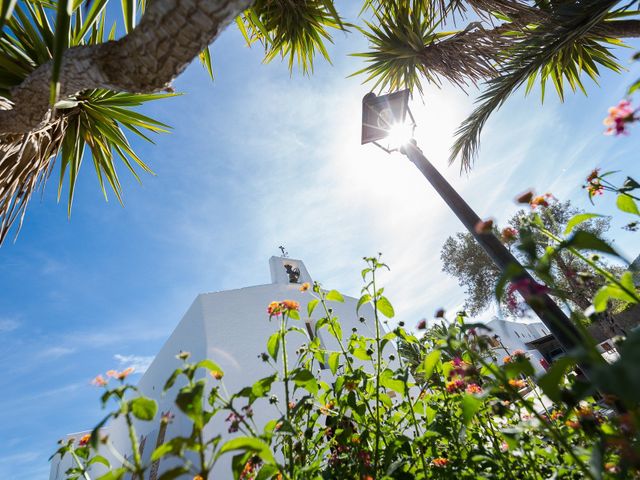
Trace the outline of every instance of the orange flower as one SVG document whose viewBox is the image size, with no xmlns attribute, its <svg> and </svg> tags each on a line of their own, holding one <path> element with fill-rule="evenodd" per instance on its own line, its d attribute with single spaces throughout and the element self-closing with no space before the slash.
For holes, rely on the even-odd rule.
<svg viewBox="0 0 640 480">
<path fill-rule="evenodd" d="M 511 356 L 506 356 L 504 357 L 503 358 L 503 363 L 506 364 L 510 363 L 512 360 Z"/>
<path fill-rule="evenodd" d="M 281 306 L 283 310 L 290 311 L 294 310 L 297 311 L 299 310 L 299 304 L 297 301 L 289 300 L 284 300 L 281 302 Z"/>
<path fill-rule="evenodd" d="M 479 394 L 483 392 L 482 388 L 478 385 L 474 383 L 472 383 L 468 385 L 466 389 L 466 393 L 471 394 Z"/>
<path fill-rule="evenodd" d="M 268 305 L 267 309 L 267 313 L 271 316 L 275 316 L 280 315 L 282 309 L 281 308 L 280 302 L 273 301 Z"/>
<path fill-rule="evenodd" d="M 538 207 L 548 207 L 549 205 L 549 201 L 554 199 L 553 195 L 549 193 L 533 197 L 529 203 L 532 209 L 534 209 L 534 210 Z"/>
<path fill-rule="evenodd" d="M 221 380 L 222 379 L 224 375 L 222 371 L 216 370 L 214 370 L 210 372 L 210 374 L 213 378 L 217 380 Z"/>
<path fill-rule="evenodd" d="M 463 380 L 457 379 L 453 380 L 446 383 L 446 388 L 449 393 L 454 393 L 462 391 L 465 387 L 465 383 Z"/>
<path fill-rule="evenodd" d="M 431 462 L 431 463 L 434 467 L 443 468 L 450 462 L 447 458 L 439 457 L 438 458 L 434 458 Z"/>
<path fill-rule="evenodd" d="M 299 291 L 304 292 L 306 292 L 310 287 L 310 283 L 308 282 L 304 282 L 299 289 Z"/>
<path fill-rule="evenodd" d="M 201 475 L 197 475 L 193 477 L 193 480 L 204 480 L 204 479 Z"/>
<path fill-rule="evenodd" d="M 569 427 L 574 429 L 578 429 L 580 428 L 580 424 L 579 423 L 575 421 L 568 420 L 564 423 Z"/>
<path fill-rule="evenodd" d="M 107 376 L 113 378 L 115 378 L 117 376 L 118 372 L 115 370 L 108 370 L 106 373 Z"/>
<path fill-rule="evenodd" d="M 513 379 L 509 380 L 509 385 L 515 388 L 520 389 L 524 388 L 526 387 L 526 383 L 524 380 L 518 379 Z"/>
<path fill-rule="evenodd" d="M 132 367 L 128 367 L 128 368 L 118 374 L 117 378 L 120 380 L 124 380 L 127 376 L 134 372 L 134 368 Z"/>
<path fill-rule="evenodd" d="M 333 402 L 329 402 L 322 407 L 320 407 L 320 413 L 324 415 L 329 416 L 331 412 L 331 410 L 334 406 L 334 404 Z"/>
<path fill-rule="evenodd" d="M 79 446 L 84 447 L 82 446 L 86 446 L 89 442 L 91 436 L 90 434 L 86 434 L 82 436 L 79 441 Z"/>
<path fill-rule="evenodd" d="M 108 382 L 107 381 L 102 375 L 98 375 L 91 381 L 92 385 L 99 386 L 99 387 L 107 385 Z"/>
</svg>

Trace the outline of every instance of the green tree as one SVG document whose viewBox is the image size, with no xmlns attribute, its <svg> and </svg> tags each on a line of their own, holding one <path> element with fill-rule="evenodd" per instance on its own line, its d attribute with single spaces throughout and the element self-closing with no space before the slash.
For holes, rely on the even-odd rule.
<svg viewBox="0 0 640 480">
<path fill-rule="evenodd" d="M 377 89 L 409 88 L 421 92 L 421 82 L 441 83 L 443 79 L 461 87 L 486 81 L 477 109 L 462 125 L 450 159 L 460 158 L 462 167 L 471 167 L 481 131 L 489 116 L 518 88 L 525 84 L 528 92 L 539 78 L 544 96 L 546 82 L 551 82 L 562 99 L 566 87 L 586 91 L 582 77 L 598 78 L 600 68 L 620 70 L 610 46 L 620 45 L 622 38 L 640 36 L 640 21 L 634 18 L 636 0 L 364 0 L 360 17 L 349 22 L 342 18 L 333 0 L 153 0 L 121 0 L 122 14 L 117 20 L 106 14 L 109 0 L 0 0 L 0 243 L 17 220 L 20 225 L 32 193 L 48 179 L 57 158 L 61 182 L 69 180 L 69 206 L 84 154 L 90 155 L 103 191 L 108 183 L 119 198 L 121 192 L 115 164 L 119 158 L 131 172 L 134 164 L 145 170 L 150 170 L 134 153 L 124 131 L 145 137 L 144 130 L 163 131 L 167 126 L 136 113 L 132 108 L 171 88 L 171 83 L 197 56 L 212 74 L 209 45 L 234 19 L 249 45 L 257 43 L 265 49 L 265 61 L 284 58 L 291 70 L 297 66 L 305 73 L 313 72 L 313 61 L 318 55 L 329 60 L 326 46 L 334 30 L 361 32 L 369 39 L 369 51 L 359 54 L 367 64 L 359 73 Z M 452 31 L 444 30 L 452 22 L 466 27 Z M 126 33 L 119 39 L 115 32 Z"/>
<path fill-rule="evenodd" d="M 465 291 L 466 297 L 464 307 L 472 317 L 485 310 L 496 301 L 495 294 L 496 286 L 502 274 L 470 233 L 464 232 L 448 237 L 441 250 L 442 270 L 456 278 Z M 583 261 L 565 250 L 557 255 L 551 272 L 554 284 L 551 294 L 562 300 L 566 300 L 575 308 L 585 311 L 592 303 L 593 297 L 600 287 L 605 283 L 605 279 L 599 275 Z M 520 249 L 514 247 L 517 241 L 517 232 L 529 222 L 535 214 L 539 215 L 547 229 L 560 237 L 571 217 L 582 212 L 567 202 L 551 202 L 548 207 L 536 212 L 521 210 L 510 219 L 502 232 L 494 227 L 495 234 L 503 239 L 513 253 L 523 264 L 527 264 L 527 259 Z M 583 223 L 578 228 L 587 231 L 601 238 L 609 230 L 610 222 L 609 217 L 597 217 Z M 537 255 L 542 256 L 550 241 L 540 233 L 532 232 Z M 503 295 L 499 307 L 512 314 L 519 313 L 510 306 L 507 296 Z M 615 266 L 608 267 L 617 271 Z"/>
</svg>

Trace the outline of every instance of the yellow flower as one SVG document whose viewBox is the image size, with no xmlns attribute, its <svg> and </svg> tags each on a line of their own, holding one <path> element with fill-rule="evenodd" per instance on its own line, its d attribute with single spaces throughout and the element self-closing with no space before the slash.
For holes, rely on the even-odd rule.
<svg viewBox="0 0 640 480">
<path fill-rule="evenodd" d="M 526 383 L 524 380 L 518 379 L 513 379 L 509 380 L 509 385 L 515 388 L 520 389 L 524 388 L 526 387 Z"/>
<path fill-rule="evenodd" d="M 302 284 L 299 289 L 302 292 L 306 292 L 310 287 L 310 283 L 308 282 L 306 282 Z"/>
<path fill-rule="evenodd" d="M 217 380 L 221 380 L 222 379 L 224 375 L 222 371 L 216 370 L 214 370 L 210 372 L 210 375 Z"/>
</svg>

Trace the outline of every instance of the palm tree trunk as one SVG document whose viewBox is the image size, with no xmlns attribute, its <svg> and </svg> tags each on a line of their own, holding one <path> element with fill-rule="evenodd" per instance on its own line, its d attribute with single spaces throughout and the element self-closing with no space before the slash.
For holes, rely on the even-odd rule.
<svg viewBox="0 0 640 480">
<path fill-rule="evenodd" d="M 78 47 L 68 50 L 64 53 L 60 79 L 60 98 L 66 98 L 86 89 L 104 88 L 116 91 L 143 92 L 150 93 L 166 88 L 206 46 L 212 42 L 228 24 L 251 4 L 252 0 L 157 0 L 150 2 L 138 26 L 129 34 L 119 40 L 98 45 Z M 49 84 L 53 65 L 49 62 L 39 67 L 12 91 L 13 109 L 0 111 L 0 134 L 25 133 L 49 124 L 53 114 L 49 104 Z"/>
</svg>

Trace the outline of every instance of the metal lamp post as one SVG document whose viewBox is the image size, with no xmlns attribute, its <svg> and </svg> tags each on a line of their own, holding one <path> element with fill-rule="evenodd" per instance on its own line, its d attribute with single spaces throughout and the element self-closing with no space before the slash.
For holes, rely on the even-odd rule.
<svg viewBox="0 0 640 480">
<path fill-rule="evenodd" d="M 373 143 L 387 152 L 399 151 L 407 157 L 422 173 L 466 228 L 470 232 L 501 271 L 505 272 L 507 268 L 515 266 L 520 273 L 514 277 L 514 287 L 526 299 L 530 293 L 527 289 L 527 282 L 536 282 L 512 254 L 493 233 L 478 232 L 475 227 L 482 221 L 478 216 L 422 153 L 413 136 L 415 122 L 408 105 L 410 91 L 404 90 L 379 97 L 372 93 L 367 94 L 363 99 L 362 128 L 362 144 Z M 565 351 L 569 351 L 582 344 L 580 335 L 575 326 L 555 302 L 545 293 L 535 295 L 538 301 L 529 303 L 529 305 L 561 345 Z M 384 145 L 398 131 L 406 135 L 405 143 L 397 145 L 390 144 Z"/>
</svg>

